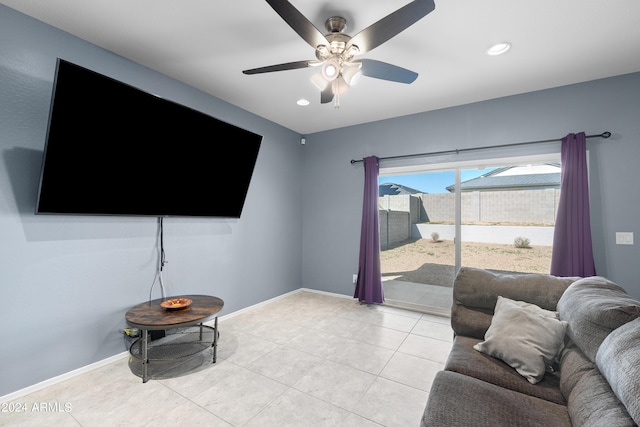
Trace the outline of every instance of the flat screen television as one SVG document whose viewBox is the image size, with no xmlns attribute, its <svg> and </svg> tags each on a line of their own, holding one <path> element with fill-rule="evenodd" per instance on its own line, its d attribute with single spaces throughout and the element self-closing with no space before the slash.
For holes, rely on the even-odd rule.
<svg viewBox="0 0 640 427">
<path fill-rule="evenodd" d="M 188 107 L 157 96 L 59 58 L 57 63 L 36 208 L 36 214 L 159 216 L 186 216 L 240 218 L 262 141 L 262 136 L 230 124 Z"/>
</svg>

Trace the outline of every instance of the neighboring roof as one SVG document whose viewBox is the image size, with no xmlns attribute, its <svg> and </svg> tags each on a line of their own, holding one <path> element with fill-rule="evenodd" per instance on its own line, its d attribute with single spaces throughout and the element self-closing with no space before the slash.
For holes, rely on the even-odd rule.
<svg viewBox="0 0 640 427">
<path fill-rule="evenodd" d="M 560 183 L 561 175 L 560 171 L 551 173 L 522 173 L 527 171 L 527 167 L 513 166 L 511 167 L 498 168 L 478 177 L 462 182 L 461 187 L 461 191 L 478 191 L 516 189 L 549 188 L 560 188 Z M 560 164 L 554 163 L 546 165 L 559 170 Z M 446 189 L 451 192 L 455 192 L 455 185 L 446 186 Z"/>
<path fill-rule="evenodd" d="M 392 195 L 404 195 L 421 194 L 424 192 L 409 187 L 398 184 L 390 183 L 379 184 L 379 196 Z"/>
</svg>

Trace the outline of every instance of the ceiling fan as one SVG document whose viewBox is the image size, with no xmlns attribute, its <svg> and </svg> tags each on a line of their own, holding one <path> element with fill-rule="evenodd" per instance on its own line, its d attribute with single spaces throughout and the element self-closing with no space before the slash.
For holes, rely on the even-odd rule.
<svg viewBox="0 0 640 427">
<path fill-rule="evenodd" d="M 346 26 L 346 19 L 336 16 L 328 18 L 325 23 L 326 35 L 321 32 L 287 0 L 265 0 L 289 25 L 293 30 L 315 49 L 316 60 L 304 60 L 244 70 L 243 73 L 249 75 L 319 66 L 321 71 L 311 79 L 321 91 L 321 103 L 330 103 L 333 99 L 335 108 L 339 107 L 339 95 L 345 92 L 361 75 L 374 78 L 408 84 L 412 83 L 419 75 L 415 72 L 387 63 L 370 59 L 355 59 L 356 56 L 372 50 L 403 31 L 435 9 L 434 0 L 415 0 L 378 21 L 352 37 L 344 33 Z"/>
</svg>

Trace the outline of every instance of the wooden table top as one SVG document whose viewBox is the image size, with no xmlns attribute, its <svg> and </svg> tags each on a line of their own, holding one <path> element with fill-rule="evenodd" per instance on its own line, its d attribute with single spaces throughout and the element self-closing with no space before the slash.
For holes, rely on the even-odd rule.
<svg viewBox="0 0 640 427">
<path fill-rule="evenodd" d="M 204 295 L 182 295 L 157 299 L 139 304 L 128 310 L 125 316 L 126 321 L 130 326 L 148 330 L 157 330 L 174 328 L 193 325 L 201 323 L 211 318 L 223 309 L 224 304 L 223 300 L 217 297 Z M 160 305 L 163 301 L 177 298 L 188 298 L 192 300 L 192 304 L 184 309 L 174 310 L 168 310 L 161 307 Z"/>
</svg>

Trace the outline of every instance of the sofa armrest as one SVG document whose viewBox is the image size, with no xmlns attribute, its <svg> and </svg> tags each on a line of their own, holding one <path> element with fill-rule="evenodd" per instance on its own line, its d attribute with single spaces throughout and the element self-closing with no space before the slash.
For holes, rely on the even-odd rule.
<svg viewBox="0 0 640 427">
<path fill-rule="evenodd" d="M 498 296 L 535 304 L 545 309 L 555 311 L 558 301 L 568 286 L 580 278 L 577 277 L 559 277 L 543 274 L 499 274 L 483 269 L 468 267 L 462 267 L 457 274 L 453 286 L 453 302 L 451 316 L 451 324 L 455 334 L 483 339 L 487 329 L 489 328 Z"/>
</svg>

